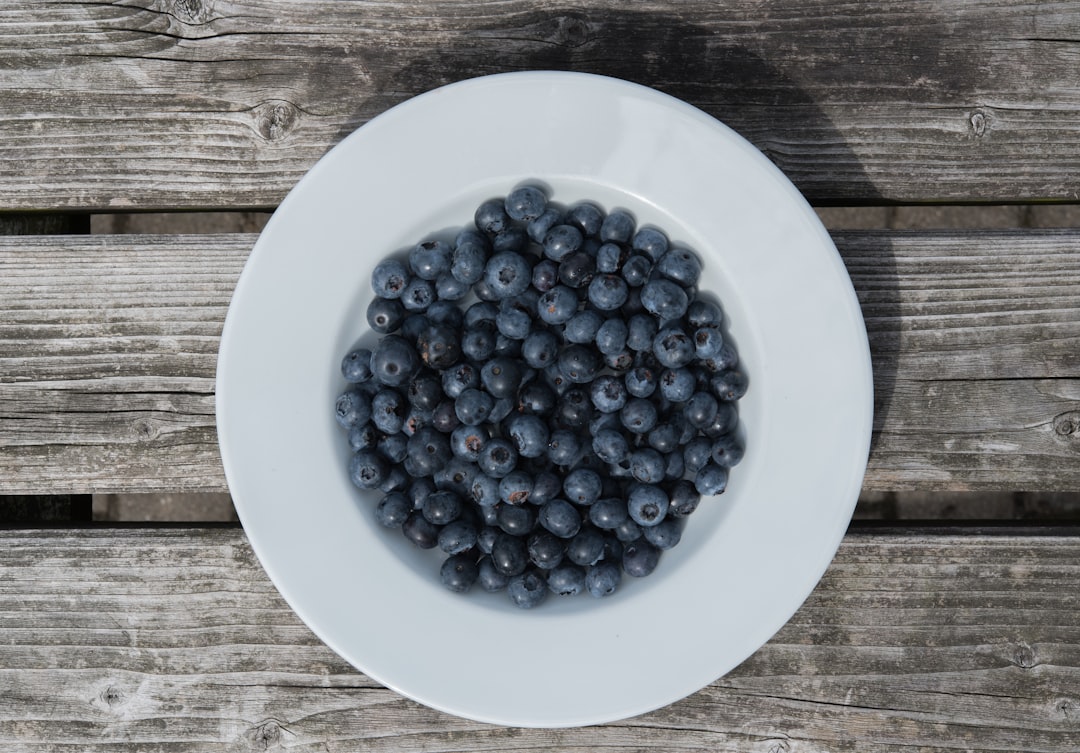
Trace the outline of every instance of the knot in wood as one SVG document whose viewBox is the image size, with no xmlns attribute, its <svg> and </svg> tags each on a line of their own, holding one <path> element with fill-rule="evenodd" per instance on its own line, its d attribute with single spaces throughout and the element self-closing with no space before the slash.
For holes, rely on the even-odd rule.
<svg viewBox="0 0 1080 753">
<path fill-rule="evenodd" d="M 1015 646 L 1012 656 L 1012 662 L 1017 666 L 1023 669 L 1031 669 L 1038 664 L 1034 648 L 1025 642 L 1021 642 Z"/>
<path fill-rule="evenodd" d="M 167 0 L 168 12 L 180 21 L 195 24 L 203 24 L 211 20 L 213 9 L 213 0 Z"/>
<path fill-rule="evenodd" d="M 979 111 L 976 111 L 971 115 L 969 120 L 972 131 L 976 137 L 982 137 L 986 132 L 988 125 L 988 120 L 985 114 Z"/>
<path fill-rule="evenodd" d="M 101 691 L 100 697 L 107 706 L 112 707 L 123 703 L 126 699 L 126 695 L 122 689 L 114 685 L 110 685 Z"/>
<path fill-rule="evenodd" d="M 263 103 L 255 108 L 255 125 L 258 132 L 263 138 L 269 141 L 277 141 L 285 138 L 296 126 L 299 120 L 299 109 L 291 103 L 283 100 L 273 100 Z"/>
<path fill-rule="evenodd" d="M 250 729 L 250 735 L 254 748 L 258 750 L 266 750 L 280 743 L 282 735 L 282 729 L 279 723 L 275 720 L 267 718 Z"/>
<path fill-rule="evenodd" d="M 1053 421 L 1053 425 L 1055 433 L 1061 436 L 1068 437 L 1080 434 L 1080 411 L 1068 411 L 1055 417 Z"/>
<path fill-rule="evenodd" d="M 580 47 L 589 41 L 589 32 L 588 25 L 584 19 L 572 15 L 558 17 L 552 41 L 561 46 L 569 48 Z"/>
<path fill-rule="evenodd" d="M 158 426 L 154 421 L 148 418 L 138 418 L 132 422 L 132 429 L 135 436 L 139 441 L 151 441 L 157 438 L 160 433 Z"/>
</svg>

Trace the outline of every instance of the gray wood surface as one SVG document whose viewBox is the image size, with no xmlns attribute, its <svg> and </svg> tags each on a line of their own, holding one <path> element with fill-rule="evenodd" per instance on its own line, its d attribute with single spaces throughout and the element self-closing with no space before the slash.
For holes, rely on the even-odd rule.
<svg viewBox="0 0 1080 753">
<path fill-rule="evenodd" d="M 398 102 L 442 84 L 483 74 L 524 69 L 566 69 L 607 74 L 639 82 L 678 96 L 724 120 L 762 149 L 816 202 L 1080 200 L 1080 89 L 1076 88 L 1080 8 L 1075 3 L 1015 2 L 874 2 L 840 5 L 828 0 L 770 3 L 749 0 L 622 3 L 618 0 L 472 2 L 449 0 L 421 4 L 388 0 L 144 0 L 140 2 L 43 0 L 5 5 L 0 17 L 0 210 L 273 207 L 304 172 L 344 135 Z"/>
<path fill-rule="evenodd" d="M 0 239 L 0 493 L 79 493 L 121 491 L 219 491 L 225 488 L 214 428 L 214 376 L 220 331 L 235 282 L 255 237 L 248 235 L 111 236 Z M 864 308 L 875 365 L 876 431 L 866 482 L 867 490 L 1077 490 L 1080 483 L 1080 231 L 1009 231 L 950 233 L 836 232 L 835 236 Z"/>
<path fill-rule="evenodd" d="M 427 709 L 379 686 L 326 649 L 281 600 L 254 558 L 240 529 L 0 530 L 0 749 L 22 753 L 69 750 L 127 753 L 137 751 L 387 751 L 538 750 L 835 752 L 936 751 L 1027 751 L 1073 753 L 1080 742 L 1080 538 L 1063 536 L 849 534 L 821 583 L 785 628 L 735 671 L 680 703 L 621 723 L 575 730 L 529 731 L 477 724 Z"/>
</svg>

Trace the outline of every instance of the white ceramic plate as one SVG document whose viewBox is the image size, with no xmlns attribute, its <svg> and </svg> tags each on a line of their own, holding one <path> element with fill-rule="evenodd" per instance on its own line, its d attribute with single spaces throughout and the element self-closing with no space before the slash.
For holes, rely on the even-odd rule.
<svg viewBox="0 0 1080 753">
<path fill-rule="evenodd" d="M 872 419 L 871 368 L 865 327 L 849 278 L 831 240 L 802 196 L 762 154 L 731 130 L 692 106 L 648 88 L 600 76 L 532 71 L 468 80 L 416 97 L 377 117 L 329 152 L 289 194 L 258 240 L 238 283 L 224 327 L 217 378 L 217 420 L 226 475 L 241 520 L 259 560 L 289 604 L 322 640 L 357 668 L 405 696 L 462 717 L 513 726 L 574 726 L 626 718 L 675 702 L 727 673 L 768 640 L 802 604 L 833 557 L 851 516 L 866 465 Z M 377 495 L 363 495 L 348 481 L 346 440 L 333 418 L 333 400 L 345 386 L 338 369 L 342 356 L 365 335 L 370 272 L 379 259 L 441 231 L 466 225 L 481 200 L 504 194 L 529 178 L 543 181 L 561 204 L 589 198 L 607 209 L 622 207 L 696 250 L 706 262 L 701 288 L 717 294 L 752 386 L 739 405 L 747 451 L 723 495 L 701 501 L 680 542 L 648 579 L 631 579 L 611 598 L 551 597 L 538 609 L 518 610 L 501 594 L 451 594 L 438 583 L 438 557 L 375 525 L 371 508 Z"/>
</svg>

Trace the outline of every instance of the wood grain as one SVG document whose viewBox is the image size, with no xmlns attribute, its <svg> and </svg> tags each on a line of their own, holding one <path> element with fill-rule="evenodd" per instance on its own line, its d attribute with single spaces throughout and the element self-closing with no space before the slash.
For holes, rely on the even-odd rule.
<svg viewBox="0 0 1080 753">
<path fill-rule="evenodd" d="M 0 748 L 21 753 L 67 750 L 98 751 L 371 751 L 554 750 L 795 752 L 800 751 L 1076 751 L 1080 734 L 1080 538 L 1059 536 L 849 534 L 821 583 L 794 617 L 770 642 L 730 674 L 681 702 L 625 722 L 574 730 L 527 730 L 495 727 L 451 717 L 403 699 L 354 670 L 320 643 L 285 604 L 265 577 L 240 529 L 116 529 L 0 531 L 0 696 Z"/>
<path fill-rule="evenodd" d="M 421 4 L 388 0 L 39 0 L 9 4 L 0 13 L 0 210 L 99 210 L 273 207 L 325 151 L 372 117 L 409 97 L 453 81 L 507 70 L 558 69 L 594 72 L 636 81 L 681 98 L 724 120 L 760 148 L 815 202 L 1080 200 L 1080 92 L 1075 85 L 1080 5 L 1029 1 L 865 3 L 678 0 L 627 4 L 614 0 L 512 0 L 496 3 L 449 0 Z"/>
<path fill-rule="evenodd" d="M 218 340 L 232 290 L 255 237 L 248 235 L 112 236 L 0 239 L 0 493 L 75 493 L 137 491 L 224 491 L 225 484 L 216 442 L 213 397 Z M 1080 231 L 1002 231 L 975 233 L 836 232 L 836 240 L 853 279 L 866 318 L 875 366 L 876 432 L 865 485 L 868 490 L 936 489 L 1077 490 L 1080 480 Z"/>
</svg>

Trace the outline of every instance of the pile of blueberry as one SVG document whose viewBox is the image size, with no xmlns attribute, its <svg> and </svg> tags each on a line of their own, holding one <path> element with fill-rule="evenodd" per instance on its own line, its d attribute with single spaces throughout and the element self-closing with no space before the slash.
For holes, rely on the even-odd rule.
<svg viewBox="0 0 1080 753">
<path fill-rule="evenodd" d="M 336 401 L 336 416 L 353 451 L 348 473 L 356 486 L 385 493 L 374 512 L 381 525 L 399 529 L 418 547 L 445 551 L 440 580 L 449 589 L 463 593 L 477 583 L 487 591 L 506 590 L 515 605 L 528 609 L 548 594 L 608 596 L 617 590 L 623 573 L 640 578 L 654 571 L 661 553 L 679 543 L 685 518 L 695 510 L 701 497 L 724 492 L 730 468 L 742 458 L 736 402 L 748 388 L 733 348 L 722 337 L 720 307 L 696 296 L 702 263 L 692 251 L 674 246 L 657 228 L 641 227 L 623 210 L 606 213 L 587 201 L 565 209 L 550 202 L 539 187 L 525 186 L 478 206 L 473 227 L 460 232 L 452 244 L 438 239 L 419 243 L 405 259 L 389 258 L 376 265 L 371 282 L 375 296 L 366 313 L 369 326 L 382 336 L 374 350 L 359 348 L 345 355 L 341 369 L 350 386 Z"/>
</svg>

